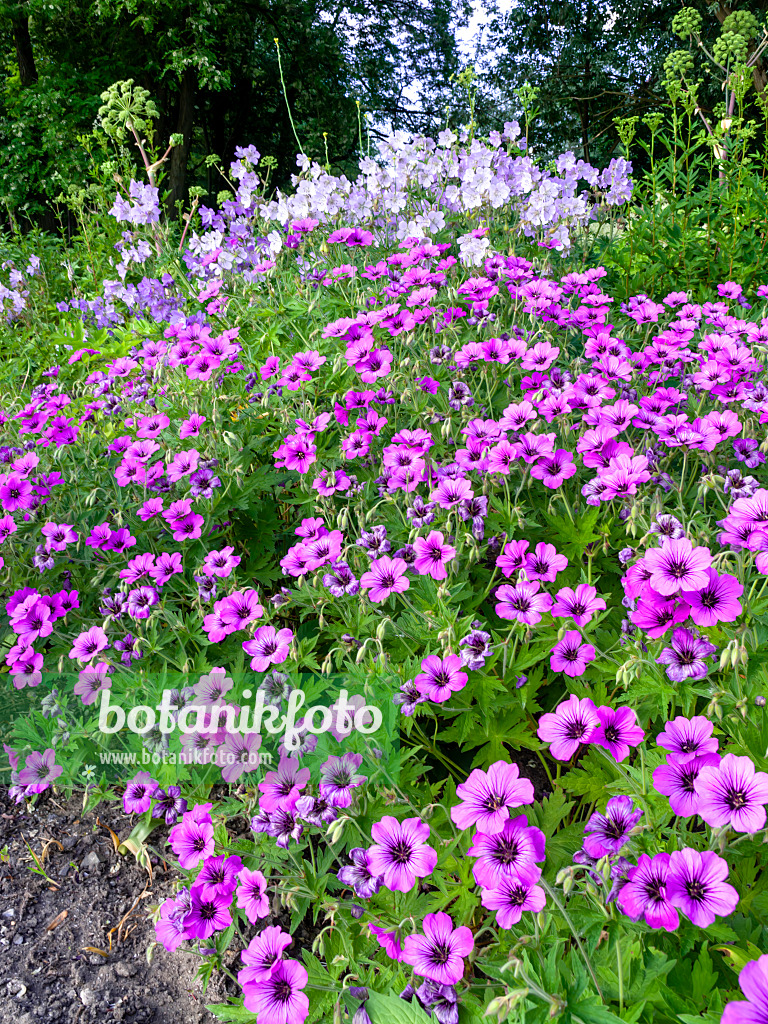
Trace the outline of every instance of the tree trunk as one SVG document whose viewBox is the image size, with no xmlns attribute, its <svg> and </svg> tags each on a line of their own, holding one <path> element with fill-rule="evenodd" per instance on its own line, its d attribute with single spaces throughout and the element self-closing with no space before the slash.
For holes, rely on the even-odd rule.
<svg viewBox="0 0 768 1024">
<path fill-rule="evenodd" d="M 12 14 L 12 25 L 19 70 L 20 80 L 22 87 L 26 87 L 38 81 L 38 76 L 30 37 L 28 16 L 18 9 Z"/>
<path fill-rule="evenodd" d="M 176 201 L 184 201 L 187 163 L 191 146 L 194 115 L 194 103 L 196 92 L 196 77 L 194 69 L 188 67 L 184 72 L 180 85 L 177 123 L 175 131 L 183 135 L 183 143 L 172 150 L 170 158 L 170 167 L 167 181 L 170 192 L 167 202 L 168 214 L 174 213 Z M 167 140 L 160 140 L 160 145 L 167 145 Z"/>
</svg>

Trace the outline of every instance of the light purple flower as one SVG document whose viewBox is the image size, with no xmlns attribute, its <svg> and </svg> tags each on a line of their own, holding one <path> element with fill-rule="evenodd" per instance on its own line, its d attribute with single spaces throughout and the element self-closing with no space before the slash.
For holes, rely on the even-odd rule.
<svg viewBox="0 0 768 1024">
<path fill-rule="evenodd" d="M 55 751 L 51 748 L 47 748 L 44 752 L 34 751 L 25 758 L 25 767 L 18 773 L 18 783 L 26 787 L 27 794 L 35 794 L 44 792 L 52 782 L 62 774 L 63 767 L 55 764 Z"/>
<path fill-rule="evenodd" d="M 725 881 L 728 876 L 728 863 L 712 851 L 700 852 L 687 848 L 671 853 L 667 883 L 667 898 L 671 905 L 679 909 L 698 927 L 706 927 L 713 923 L 716 916 L 728 916 L 734 911 L 739 901 L 739 896 L 735 888 Z"/>
<path fill-rule="evenodd" d="M 496 911 L 497 922 L 501 928 L 511 928 L 521 920 L 523 912 L 528 911 L 536 913 L 544 909 L 546 898 L 544 889 L 533 883 L 512 876 L 501 880 L 497 888 L 483 890 L 482 895 L 482 905 L 488 909 Z"/>
<path fill-rule="evenodd" d="M 749 757 L 726 754 L 718 765 L 703 766 L 694 783 L 695 790 L 699 798 L 697 812 L 709 826 L 719 828 L 729 825 L 738 832 L 754 833 L 764 827 L 766 820 L 765 804 L 768 804 L 768 774 L 755 771 L 755 766 Z"/>
<path fill-rule="evenodd" d="M 653 771 L 653 784 L 657 791 L 668 796 L 673 813 L 682 817 L 689 817 L 698 812 L 700 796 L 695 787 L 696 780 L 704 766 L 717 766 L 721 760 L 716 753 L 706 753 L 699 756 L 694 756 L 684 761 L 677 761 L 670 759 L 666 765 L 661 765 Z"/>
<path fill-rule="evenodd" d="M 691 720 L 679 715 L 672 721 L 667 722 L 663 731 L 657 737 L 657 744 L 668 751 L 669 761 L 683 762 L 706 753 L 715 753 L 718 748 L 718 740 L 713 736 L 714 724 L 704 716 L 694 716 Z"/>
<path fill-rule="evenodd" d="M 544 742 L 550 742 L 550 754 L 558 760 L 570 760 L 575 754 L 582 743 L 587 743 L 592 732 L 601 725 L 594 702 L 589 698 L 580 699 L 572 693 L 567 700 L 558 705 L 554 713 L 542 714 L 538 724 L 538 736 Z"/>
<path fill-rule="evenodd" d="M 509 816 L 509 809 L 534 802 L 534 789 L 529 779 L 520 779 L 518 765 L 500 761 L 491 765 L 487 772 L 481 769 L 473 770 L 466 782 L 456 787 L 456 794 L 462 802 L 450 808 L 451 818 L 458 828 L 465 829 L 476 825 L 479 831 L 488 835 L 494 835 L 502 831 Z"/>
<path fill-rule="evenodd" d="M 243 642 L 242 646 L 246 653 L 252 656 L 250 666 L 254 671 L 261 672 L 267 671 L 271 664 L 281 664 L 288 658 L 290 651 L 290 645 L 293 639 L 293 632 L 287 628 L 277 630 L 271 626 L 261 626 L 256 631 L 252 640 Z"/>
</svg>

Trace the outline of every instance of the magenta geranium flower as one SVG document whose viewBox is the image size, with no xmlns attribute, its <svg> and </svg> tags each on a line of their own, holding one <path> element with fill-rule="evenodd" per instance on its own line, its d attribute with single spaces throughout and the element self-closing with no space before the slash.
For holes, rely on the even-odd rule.
<svg viewBox="0 0 768 1024">
<path fill-rule="evenodd" d="M 551 609 L 553 602 L 551 596 L 543 592 L 539 593 L 540 584 L 538 580 L 530 582 L 519 581 L 513 586 L 509 584 L 504 584 L 499 587 L 496 592 L 497 603 L 494 609 L 500 618 L 518 621 L 528 625 L 534 625 L 541 621 L 542 615 Z"/>
<path fill-rule="evenodd" d="M 456 794 L 462 802 L 450 808 L 451 818 L 458 828 L 465 829 L 476 825 L 479 831 L 488 835 L 494 835 L 502 831 L 509 816 L 509 809 L 534 802 L 534 789 L 529 779 L 520 779 L 518 765 L 499 761 L 491 765 L 487 772 L 481 769 L 474 769 L 466 782 L 456 787 Z"/>
<path fill-rule="evenodd" d="M 595 613 L 606 609 L 606 602 L 598 596 L 595 588 L 587 584 L 579 584 L 575 589 L 563 588 L 557 592 L 555 603 L 551 609 L 551 614 L 555 617 L 570 617 L 577 625 L 582 627 L 591 621 Z"/>
<path fill-rule="evenodd" d="M 530 471 L 531 476 L 537 478 L 547 487 L 551 489 L 558 489 L 564 481 L 576 473 L 576 467 L 573 461 L 573 454 L 563 449 L 557 449 L 553 454 L 543 456 L 532 465 Z"/>
<path fill-rule="evenodd" d="M 152 795 L 159 786 L 147 771 L 141 771 L 127 783 L 123 798 L 123 806 L 126 814 L 136 813 L 140 814 L 147 810 L 151 804 Z"/>
<path fill-rule="evenodd" d="M 256 631 L 252 640 L 243 642 L 242 646 L 246 653 L 252 656 L 250 666 L 254 671 L 261 672 L 267 671 L 271 664 L 280 664 L 288 658 L 293 637 L 293 632 L 287 628 L 277 630 L 271 626 L 261 626 Z"/>
<path fill-rule="evenodd" d="M 412 966 L 416 974 L 443 985 L 454 985 L 460 981 L 464 972 L 464 957 L 469 955 L 474 946 L 472 931 L 466 926 L 454 927 L 451 917 L 445 912 L 425 915 L 423 923 L 423 935 L 409 935 L 403 944 L 402 961 Z"/>
<path fill-rule="evenodd" d="M 82 662 L 90 661 L 96 655 L 109 646 L 106 634 L 101 627 L 95 626 L 82 633 L 74 640 L 73 645 L 68 655 L 70 659 L 76 659 Z"/>
<path fill-rule="evenodd" d="M 292 939 L 290 934 L 283 932 L 279 926 L 267 926 L 249 942 L 248 947 L 241 953 L 241 959 L 246 966 L 238 972 L 238 981 L 244 986 L 260 982 L 269 978 L 281 961 L 282 953 L 291 945 Z"/>
<path fill-rule="evenodd" d="M 642 917 L 651 928 L 675 931 L 679 925 L 679 916 L 677 911 L 667 898 L 666 884 L 669 871 L 670 855 L 666 853 L 658 853 L 652 858 L 645 854 L 641 854 L 636 865 L 629 870 L 628 880 L 620 890 L 616 900 L 620 908 L 632 920 L 638 920 Z"/>
<path fill-rule="evenodd" d="M 241 858 L 237 856 L 229 856 L 223 854 L 218 856 L 208 857 L 205 861 L 201 870 L 195 880 L 195 887 L 199 887 L 201 898 L 205 900 L 217 894 L 231 897 L 237 885 L 237 877 L 243 866 Z"/>
<path fill-rule="evenodd" d="M 78 676 L 78 680 L 74 687 L 74 693 L 80 697 L 83 704 L 87 706 L 95 702 L 98 695 L 102 690 L 109 689 L 112 684 L 109 675 L 111 668 L 107 663 L 100 662 L 81 671 Z"/>
<path fill-rule="evenodd" d="M 236 890 L 237 908 L 244 910 L 249 921 L 254 924 L 260 919 L 268 916 L 270 911 L 270 901 L 266 894 L 267 882 L 265 877 L 261 871 L 243 868 L 239 873 L 239 883 Z"/>
<path fill-rule="evenodd" d="M 371 872 L 382 877 L 382 885 L 394 892 L 409 892 L 416 883 L 416 879 L 430 876 L 437 862 L 437 852 L 426 843 L 430 833 L 429 826 L 418 818 L 408 818 L 401 822 L 391 816 L 385 816 L 371 827 L 374 844 L 368 851 Z"/>
<path fill-rule="evenodd" d="M 488 909 L 495 910 L 498 925 L 502 928 L 511 928 L 521 920 L 523 912 L 528 911 L 537 913 L 545 908 L 546 896 L 544 889 L 533 883 L 512 876 L 501 880 L 497 888 L 483 890 L 482 895 L 482 905 Z"/>
<path fill-rule="evenodd" d="M 388 931 L 371 923 L 368 926 L 369 930 L 374 936 L 379 944 L 385 951 L 388 957 L 393 960 L 399 962 L 402 958 L 402 948 L 399 931 Z"/>
<path fill-rule="evenodd" d="M 593 700 L 586 698 L 580 699 L 572 693 L 567 701 L 560 703 L 553 713 L 542 714 L 538 724 L 538 736 L 544 742 L 550 742 L 550 754 L 558 760 L 570 760 L 577 751 L 580 745 L 589 741 L 589 736 L 601 725 Z"/>
<path fill-rule="evenodd" d="M 768 774 L 755 771 L 755 765 L 749 757 L 726 754 L 717 765 L 704 765 L 694 783 L 698 801 L 697 813 L 710 826 L 719 828 L 729 825 L 739 832 L 753 833 L 762 829 L 766 821 L 765 804 L 768 804 Z"/>
<path fill-rule="evenodd" d="M 695 782 L 704 766 L 717 766 L 720 762 L 720 757 L 715 753 L 705 753 L 683 761 L 677 761 L 670 758 L 667 764 L 658 766 L 653 773 L 653 785 L 658 792 L 668 796 L 673 813 L 683 817 L 689 817 L 698 812 L 700 796 L 696 789 Z"/>
<path fill-rule="evenodd" d="M 550 582 L 554 582 L 558 573 L 567 567 L 568 561 L 566 557 L 558 553 L 554 545 L 542 542 L 537 544 L 535 550 L 527 554 L 524 568 L 529 579 Z"/>
<path fill-rule="evenodd" d="M 596 744 L 607 749 L 617 761 L 622 761 L 628 756 L 630 747 L 636 746 L 643 740 L 645 733 L 638 725 L 636 713 L 631 708 L 621 707 L 615 710 L 607 706 L 600 706 L 596 710 L 600 725 L 595 728 L 588 738 L 588 742 Z"/>
<path fill-rule="evenodd" d="M 709 583 L 708 571 L 711 565 L 711 554 L 707 548 L 693 546 L 687 538 L 668 539 L 662 547 L 651 549 L 645 553 L 644 561 L 650 572 L 650 584 L 657 593 L 670 596 L 681 590 L 688 592 L 698 591 L 707 587 Z"/>
<path fill-rule="evenodd" d="M 456 548 L 447 543 L 441 531 L 431 531 L 426 538 L 417 537 L 413 544 L 416 556 L 413 562 L 414 569 L 421 575 L 429 575 L 436 580 L 444 580 L 447 576 L 447 564 L 456 557 Z"/>
<path fill-rule="evenodd" d="M 588 663 L 594 660 L 596 655 L 594 646 L 583 642 L 581 634 L 577 631 L 566 631 L 561 639 L 551 648 L 552 656 L 550 660 L 550 665 L 553 671 L 560 671 L 571 677 L 577 677 L 582 675 Z"/>
<path fill-rule="evenodd" d="M 701 852 L 687 848 L 671 854 L 666 886 L 667 898 L 671 905 L 679 909 L 698 927 L 706 927 L 712 924 L 717 916 L 728 916 L 734 911 L 739 901 L 739 895 L 735 888 L 725 881 L 728 876 L 728 863 L 712 851 Z"/>
<path fill-rule="evenodd" d="M 672 721 L 667 722 L 663 731 L 656 738 L 657 744 L 668 751 L 669 761 L 683 762 L 706 753 L 715 753 L 718 748 L 718 739 L 713 736 L 714 723 L 702 715 L 689 719 L 679 716 Z"/>
<path fill-rule="evenodd" d="M 502 878 L 513 876 L 525 882 L 535 882 L 541 874 L 536 862 L 545 860 L 545 837 L 541 830 L 533 826 L 529 826 L 525 814 L 506 820 L 501 832 L 491 835 L 478 832 L 474 834 L 468 855 L 477 858 L 472 870 L 476 883 L 483 888 L 496 888 Z"/>
<path fill-rule="evenodd" d="M 197 821 L 194 817 L 194 810 L 184 814 L 181 822 L 173 827 L 169 833 L 168 841 L 171 847 L 178 857 L 180 865 L 185 871 L 195 867 L 203 860 L 213 855 L 215 847 L 213 825 L 209 820 Z"/>
<path fill-rule="evenodd" d="M 421 661 L 421 671 L 414 679 L 414 684 L 420 693 L 428 699 L 436 703 L 441 703 L 450 698 L 451 694 L 460 690 L 465 686 L 468 680 L 468 674 L 462 670 L 462 663 L 460 657 L 451 654 L 442 659 L 436 655 L 429 655 Z"/>
<path fill-rule="evenodd" d="M 690 607 L 690 615 L 696 625 L 707 628 L 714 626 L 720 621 L 733 622 L 742 613 L 742 606 L 738 599 L 743 593 L 743 585 L 733 576 L 728 574 L 720 575 L 710 567 L 707 571 L 708 581 L 704 587 L 693 590 L 683 590 L 683 598 Z"/>
<path fill-rule="evenodd" d="M 309 1012 L 309 1000 L 303 990 L 309 979 L 306 969 L 296 961 L 279 960 L 271 974 L 262 981 L 244 984 L 244 995 L 243 1002 L 246 1009 L 257 1015 L 259 1024 L 302 1024 Z"/>
<path fill-rule="evenodd" d="M 301 790 L 305 788 L 310 778 L 310 768 L 300 768 L 298 759 L 281 756 L 279 762 L 277 771 L 271 771 L 266 774 L 263 781 L 257 785 L 262 794 L 260 798 L 259 805 L 262 810 L 271 811 L 286 806 L 286 802 L 293 796 L 298 797 Z"/>
<path fill-rule="evenodd" d="M 401 558 L 391 558 L 385 555 L 371 562 L 370 570 L 364 573 L 360 579 L 360 586 L 364 589 L 368 589 L 370 600 L 375 603 L 383 602 L 392 594 L 402 593 L 409 588 L 410 582 L 406 574 L 408 564 Z"/>
</svg>

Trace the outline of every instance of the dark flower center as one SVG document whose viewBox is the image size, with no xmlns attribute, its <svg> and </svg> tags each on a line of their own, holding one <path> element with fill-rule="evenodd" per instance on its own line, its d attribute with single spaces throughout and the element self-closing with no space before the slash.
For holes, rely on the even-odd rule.
<svg viewBox="0 0 768 1024">
<path fill-rule="evenodd" d="M 444 965 L 450 960 L 451 954 L 450 946 L 446 943 L 436 943 L 432 948 L 430 954 L 430 958 L 435 965 Z"/>
<path fill-rule="evenodd" d="M 410 861 L 412 854 L 412 848 L 404 839 L 392 845 L 391 851 L 392 859 L 399 864 L 405 864 Z"/>
<path fill-rule="evenodd" d="M 500 840 L 494 854 L 494 859 L 499 863 L 505 865 L 513 864 L 520 857 L 520 851 L 517 843 L 513 840 Z"/>
<path fill-rule="evenodd" d="M 702 902 L 706 895 L 706 887 L 699 879 L 686 881 L 685 885 L 686 891 L 691 900 L 698 902 Z"/>
<path fill-rule="evenodd" d="M 482 806 L 489 812 L 496 812 L 505 806 L 505 802 L 504 797 L 498 794 L 491 794 L 486 800 Z"/>
<path fill-rule="evenodd" d="M 731 790 L 727 793 L 725 801 L 728 807 L 733 811 L 741 810 L 748 802 L 746 793 L 742 790 Z"/>
<path fill-rule="evenodd" d="M 568 724 L 566 731 L 566 736 L 568 739 L 579 740 L 587 733 L 587 725 L 583 722 L 572 722 Z"/>
</svg>

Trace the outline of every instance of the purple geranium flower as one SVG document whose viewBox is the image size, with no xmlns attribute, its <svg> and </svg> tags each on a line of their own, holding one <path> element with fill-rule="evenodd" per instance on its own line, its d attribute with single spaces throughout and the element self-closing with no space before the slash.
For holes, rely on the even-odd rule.
<svg viewBox="0 0 768 1024">
<path fill-rule="evenodd" d="M 754 833 L 762 829 L 766 821 L 765 805 L 768 801 L 768 774 L 755 771 L 755 766 L 749 757 L 726 754 L 718 764 L 702 767 L 694 784 L 698 799 L 697 813 L 710 826 L 719 828 L 728 825 L 740 832 Z"/>
<path fill-rule="evenodd" d="M 472 931 L 466 926 L 454 927 L 451 917 L 443 912 L 425 915 L 423 923 L 424 935 L 408 935 L 403 946 L 402 960 L 413 967 L 415 973 L 439 984 L 448 985 L 456 984 L 462 978 L 464 971 L 464 962 L 462 958 L 469 955 L 474 945 Z"/>
<path fill-rule="evenodd" d="M 549 663 L 553 671 L 562 672 L 571 677 L 577 677 L 582 675 L 588 663 L 594 660 L 596 655 L 594 646 L 583 642 L 581 634 L 577 631 L 573 630 L 565 632 L 562 638 L 551 648 L 552 656 Z"/>
<path fill-rule="evenodd" d="M 348 752 L 340 756 L 330 756 L 321 767 L 321 780 L 319 786 L 319 796 L 333 808 L 345 808 L 351 805 L 353 797 L 352 790 L 366 781 L 367 777 L 355 773 L 362 763 L 362 755 Z"/>
<path fill-rule="evenodd" d="M 237 876 L 243 867 L 242 861 L 239 856 L 228 856 L 224 854 L 218 856 L 208 857 L 205 861 L 201 870 L 195 880 L 195 887 L 200 887 L 201 898 L 206 900 L 215 895 L 222 895 L 231 896 L 237 885 Z"/>
<path fill-rule="evenodd" d="M 126 814 L 145 812 L 150 806 L 152 798 L 158 787 L 157 783 L 146 771 L 140 772 L 127 784 L 123 798 L 123 806 Z"/>
<path fill-rule="evenodd" d="M 716 916 L 728 916 L 734 911 L 739 901 L 739 896 L 735 888 L 725 881 L 728 875 L 728 863 L 712 851 L 700 852 L 687 848 L 671 853 L 667 885 L 667 898 L 671 904 L 679 909 L 698 927 L 706 927 L 713 923 Z"/>
<path fill-rule="evenodd" d="M 720 1024 L 768 1024 L 768 955 L 764 955 L 745 964 L 739 975 L 739 985 L 747 1001 L 731 1001 L 725 1005 Z"/>
<path fill-rule="evenodd" d="M 237 908 L 244 910 L 249 921 L 253 924 L 258 920 L 268 916 L 270 911 L 270 903 L 266 892 L 267 882 L 265 877 L 261 871 L 242 868 L 239 873 L 239 883 L 236 890 Z"/>
<path fill-rule="evenodd" d="M 595 812 L 590 818 L 585 828 L 584 850 L 592 857 L 597 858 L 618 853 L 629 840 L 631 831 L 642 816 L 643 810 L 634 808 L 632 797 L 625 795 L 619 795 L 608 800 L 605 813 Z"/>
<path fill-rule="evenodd" d="M 590 734 L 602 724 L 592 699 L 586 698 L 580 699 L 572 693 L 567 700 L 558 705 L 554 713 L 542 714 L 538 724 L 538 736 L 544 742 L 550 742 L 550 754 L 558 760 L 570 760 L 578 750 L 580 745 L 589 741 Z"/>
<path fill-rule="evenodd" d="M 303 990 L 309 980 L 306 969 L 296 961 L 287 961 L 279 960 L 271 974 L 262 981 L 244 984 L 244 1006 L 251 1012 L 256 1014 L 260 1024 L 302 1024 L 309 1012 L 309 1001 Z"/>
<path fill-rule="evenodd" d="M 461 660 L 457 655 L 450 654 L 443 658 L 436 655 L 429 655 L 421 661 L 421 672 L 414 678 L 414 685 L 423 696 L 436 703 L 444 702 L 455 692 L 463 689 L 468 680 L 467 674 L 461 670 Z"/>
<path fill-rule="evenodd" d="M 18 783 L 26 787 L 27 794 L 35 794 L 44 792 L 51 783 L 63 773 L 63 767 L 55 764 L 55 752 L 51 747 L 42 752 L 34 751 L 25 758 L 25 767 L 18 773 Z"/>
<path fill-rule="evenodd" d="M 484 890 L 482 894 L 482 905 L 488 909 L 496 911 L 498 925 L 502 928 L 510 928 L 519 922 L 524 911 L 540 912 L 545 907 L 546 897 L 544 889 L 532 882 L 523 881 L 515 876 L 501 879 L 497 888 Z"/>
<path fill-rule="evenodd" d="M 664 648 L 656 661 L 667 666 L 667 676 L 675 682 L 681 682 L 688 678 L 697 679 L 705 677 L 708 671 L 706 659 L 716 651 L 716 647 L 705 637 L 698 637 L 685 627 L 678 627 L 673 632 L 670 647 Z"/>
<path fill-rule="evenodd" d="M 283 932 L 279 926 L 267 926 L 249 942 L 248 947 L 241 953 L 241 959 L 246 966 L 238 974 L 238 981 L 244 986 L 260 982 L 269 978 L 281 960 L 283 951 L 291 944 L 292 940 L 290 934 Z"/>
<path fill-rule="evenodd" d="M 668 751 L 669 761 L 683 762 L 706 753 L 716 753 L 718 746 L 718 739 L 713 737 L 714 724 L 708 719 L 702 716 L 694 716 L 691 720 L 679 715 L 673 721 L 667 722 L 663 731 L 657 737 L 657 744 Z"/>
<path fill-rule="evenodd" d="M 650 584 L 655 591 L 662 595 L 672 595 L 681 589 L 687 592 L 696 591 L 707 587 L 709 580 L 708 570 L 711 564 L 711 555 L 708 549 L 703 547 L 693 547 L 688 538 L 668 539 L 662 547 L 649 550 L 644 559 L 647 568 L 650 572 Z"/>
<path fill-rule="evenodd" d="M 382 883 L 382 879 L 371 872 L 368 850 L 360 848 L 354 848 L 349 851 L 350 865 L 344 866 L 338 871 L 337 876 L 340 882 L 345 885 L 353 888 L 357 896 L 366 900 L 377 893 Z"/>
<path fill-rule="evenodd" d="M 232 899 L 231 891 L 226 893 L 216 892 L 205 895 L 202 885 L 194 884 L 191 889 L 191 905 L 189 913 L 185 920 L 185 933 L 189 938 L 200 939 L 207 939 L 215 932 L 228 927 L 233 923 L 229 910 Z"/>
<path fill-rule="evenodd" d="M 628 707 L 622 707 L 615 710 L 607 706 L 600 706 L 595 710 L 601 724 L 588 736 L 588 742 L 594 743 L 608 750 L 617 761 L 622 761 L 628 756 L 630 747 L 638 745 L 643 739 L 645 734 L 638 724 L 636 713 Z"/>
<path fill-rule="evenodd" d="M 386 816 L 372 826 L 372 836 L 375 844 L 369 850 L 369 860 L 371 872 L 382 877 L 383 885 L 392 891 L 408 892 L 414 887 L 417 878 L 429 877 L 437 862 L 437 852 L 428 845 L 429 826 L 418 818 L 408 818 L 400 822 L 392 816 Z"/>
<path fill-rule="evenodd" d="M 658 853 L 652 858 L 645 854 L 641 854 L 638 860 L 638 864 L 630 869 L 627 881 L 618 894 L 617 901 L 620 908 L 626 915 L 634 920 L 644 917 L 647 924 L 654 929 L 663 928 L 668 931 L 673 931 L 679 926 L 679 914 L 667 898 L 666 885 L 669 869 L 670 855 L 666 853 Z"/>
<path fill-rule="evenodd" d="M 491 835 L 478 832 L 474 834 L 468 855 L 477 858 L 472 870 L 476 883 L 484 888 L 495 888 L 503 877 L 515 877 L 525 882 L 535 882 L 541 874 L 536 862 L 545 860 L 545 838 L 540 829 L 528 825 L 526 815 L 522 815 L 506 821 L 501 832 Z"/>
<path fill-rule="evenodd" d="M 717 766 L 720 762 L 720 757 L 715 753 L 706 753 L 684 761 L 677 761 L 670 759 L 667 764 L 657 767 L 653 773 L 653 784 L 657 791 L 669 797 L 672 812 L 682 817 L 688 817 L 698 812 L 700 796 L 696 789 L 695 782 L 704 766 Z"/>
<path fill-rule="evenodd" d="M 277 630 L 271 626 L 261 626 L 256 631 L 252 640 L 243 642 L 242 646 L 247 654 L 251 655 L 250 668 L 258 672 L 265 672 L 271 664 L 280 664 L 287 659 L 294 633 L 288 628 Z"/>
</svg>

